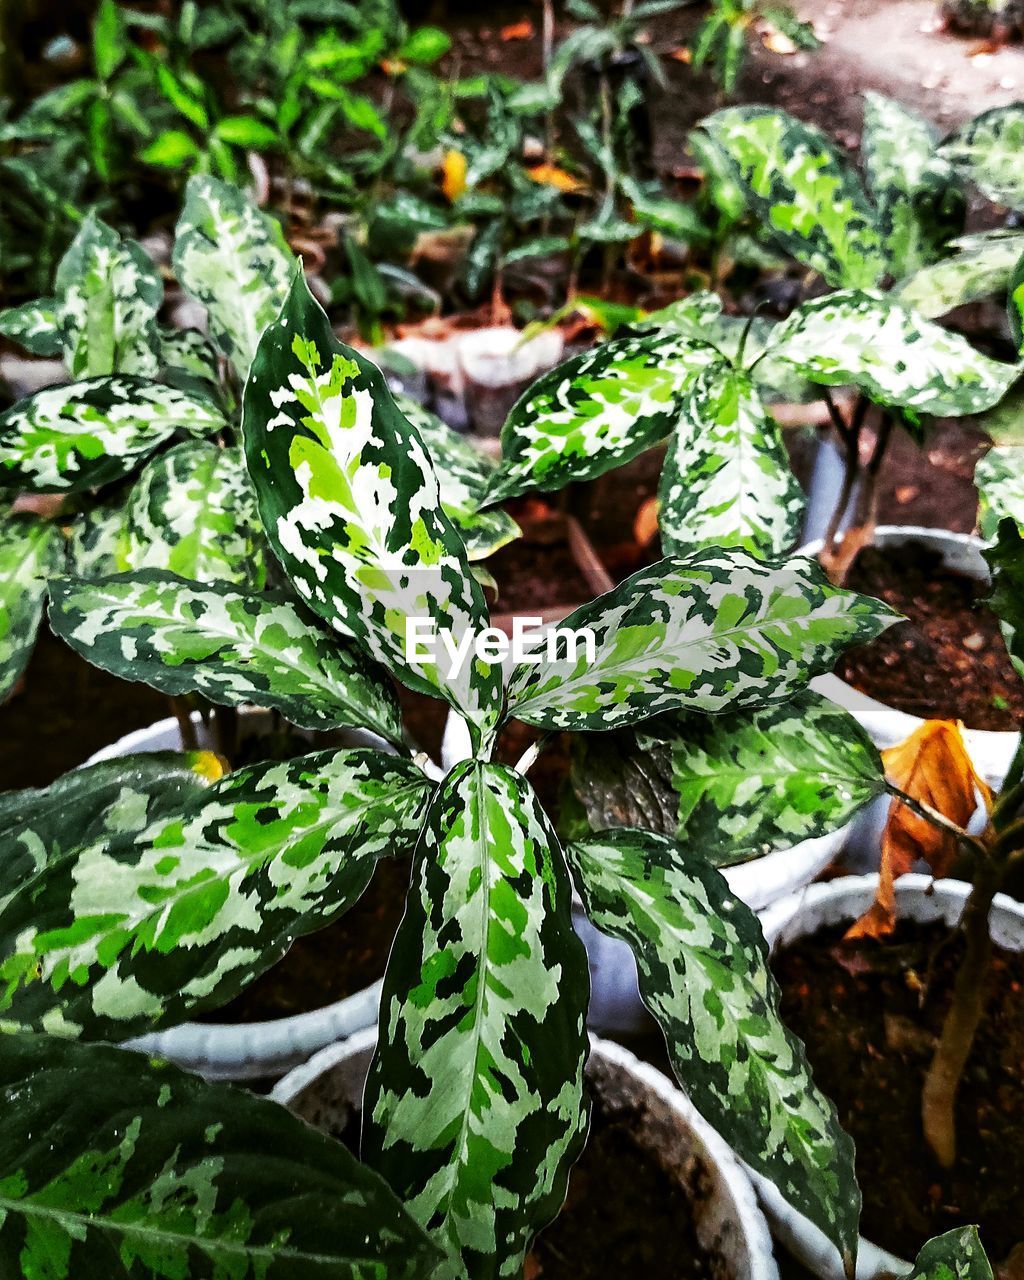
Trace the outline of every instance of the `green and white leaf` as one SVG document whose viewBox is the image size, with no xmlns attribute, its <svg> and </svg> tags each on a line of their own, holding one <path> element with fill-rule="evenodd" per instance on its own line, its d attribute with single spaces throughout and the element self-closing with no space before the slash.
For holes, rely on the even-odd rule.
<svg viewBox="0 0 1024 1280">
<path fill-rule="evenodd" d="M 645 831 L 623 829 L 604 833 L 570 845 L 568 852 L 587 915 L 599 930 L 628 942 L 636 955 L 641 995 L 664 1032 L 675 1072 L 696 1107 L 747 1163 L 774 1183 L 786 1200 L 818 1226 L 850 1262 L 856 1257 L 861 1196 L 855 1178 L 853 1142 L 841 1130 L 834 1107 L 815 1087 L 801 1042 L 783 1025 L 778 1012 L 778 989 L 768 968 L 767 949 L 757 917 L 732 894 L 721 874 L 671 840 Z"/>
<path fill-rule="evenodd" d="M 185 1020 L 190 1014 L 224 1004 L 282 957 L 296 937 L 320 928 L 347 909 L 365 889 L 378 857 L 411 851 L 431 786 L 412 761 L 358 748 L 239 768 L 209 789 L 179 815 L 163 818 L 114 843 L 106 839 L 83 845 L 43 868 L 0 912 L 0 1032 L 41 1031 L 72 1038 L 122 1039 Z"/>
<path fill-rule="evenodd" d="M 714 349 L 668 330 L 610 341 L 570 359 L 533 383 L 513 408 L 501 433 L 502 462 L 488 484 L 487 500 L 490 504 L 534 489 L 559 490 L 572 481 L 591 479 L 626 462 L 668 435 L 677 423 L 681 404 L 699 372 L 720 358 Z"/>
<path fill-rule="evenodd" d="M 888 248 L 891 273 L 899 279 L 937 260 L 946 245 L 963 227 L 966 199 L 951 163 L 937 152 L 938 136 L 931 124 L 895 100 L 870 91 L 866 94 L 862 151 L 869 189 L 875 203 L 879 227 Z"/>
<path fill-rule="evenodd" d="M 44 389 L 18 402 L 0 416 L 0 487 L 45 492 L 73 492 L 100 487 L 124 478 L 148 455 L 178 430 L 193 435 L 212 434 L 227 425 L 211 401 L 145 379 L 120 375 L 93 379 Z"/>
<path fill-rule="evenodd" d="M 502 510 L 481 511 L 488 484 L 496 464 L 480 452 L 469 439 L 448 427 L 439 417 L 408 397 L 398 396 L 395 402 L 406 418 L 416 429 L 433 463 L 437 476 L 442 507 L 462 535 L 470 561 L 484 559 L 519 536 L 521 531 L 512 517 Z"/>
<path fill-rule="evenodd" d="M 659 526 L 665 555 L 683 555 L 703 547 L 739 547 L 759 556 L 779 555 L 792 547 L 799 535 L 804 505 L 803 493 L 791 469 L 780 427 L 766 410 L 757 389 L 746 374 L 723 363 L 705 370 L 698 378 L 683 407 L 680 423 L 669 444 L 659 486 Z"/>
<path fill-rule="evenodd" d="M 177 813 L 222 773 L 217 757 L 208 752 L 183 753 L 153 752 L 103 762 L 73 770 L 45 788 L 13 791 L 0 795 L 0 911 L 16 891 L 47 865 L 79 845 L 140 831 L 157 818 Z"/>
<path fill-rule="evenodd" d="M 220 382 L 218 353 L 207 338 L 197 330 L 161 327 L 159 334 L 159 353 L 161 366 L 166 370 L 177 371 L 219 389 Z"/>
<path fill-rule="evenodd" d="M 42 615 L 49 576 L 56 568 L 61 548 L 61 537 L 58 529 L 31 516 L 8 516 L 0 523 L 0 699 L 5 699 L 17 683 L 31 656 Z"/>
<path fill-rule="evenodd" d="M 388 966 L 381 1006 L 381 1032 L 364 1102 L 363 1156 L 391 1184 L 414 1217 L 449 1251 L 457 1277 L 522 1277 L 524 1254 L 533 1235 L 555 1215 L 564 1198 L 569 1168 L 584 1143 L 587 1111 L 581 1082 L 587 1046 L 584 1022 L 589 983 L 586 955 L 572 928 L 570 883 L 559 845 L 527 781 L 505 766 L 471 760 L 455 767 L 431 802 L 414 862 L 410 894 Z"/>
<path fill-rule="evenodd" d="M 976 464 L 974 480 L 979 496 L 979 529 L 985 539 L 995 538 L 1001 519 L 1012 518 L 1024 534 L 1024 447 L 1009 445 L 993 447 Z"/>
<path fill-rule="evenodd" d="M 91 213 L 84 221 L 56 273 L 57 317 L 68 368 L 73 378 L 91 378 L 117 373 L 154 377 L 159 367 L 156 317 L 163 300 L 163 287 L 159 272 L 144 250 L 135 241 L 123 241 L 116 232 Z"/>
<path fill-rule="evenodd" d="M 640 749 L 660 747 L 671 751 L 673 788 L 678 798 L 676 838 L 687 848 L 697 850 L 716 866 L 744 861 L 833 832 L 848 823 L 863 806 L 885 791 L 885 779 L 877 749 L 851 714 L 817 694 L 806 691 L 781 705 L 721 716 L 675 716 L 657 737 L 648 737 L 642 727 L 636 731 Z"/>
<path fill-rule="evenodd" d="M 256 506 L 256 500 L 240 448 L 222 448 L 207 441 L 189 440 L 149 461 L 131 492 L 125 511 L 125 533 L 118 567 L 131 570 L 164 569 L 197 583 L 222 582 L 260 590 L 266 582 L 265 541 Z"/>
<path fill-rule="evenodd" d="M 870 288 L 880 282 L 888 267 L 884 238 L 877 224 L 877 216 L 847 158 L 824 132 L 776 108 L 748 106 L 722 109 L 704 120 L 701 126 L 727 158 L 749 204 L 765 230 L 785 252 L 818 272 L 834 287 Z"/>
<path fill-rule="evenodd" d="M 243 423 L 246 456 L 268 540 L 302 598 L 340 633 L 352 636 L 411 688 L 445 698 L 465 715 L 479 741 L 488 739 L 499 713 L 502 691 L 501 667 L 470 658 L 459 672 L 442 651 L 435 662 L 417 656 L 408 644 L 410 620 L 426 620 L 458 642 L 488 625 L 483 591 L 471 576 L 465 545 L 443 507 L 432 462 L 417 432 L 398 409 L 377 366 L 335 339 L 329 323 L 298 274 L 282 314 L 263 337 L 245 389 Z"/>
<path fill-rule="evenodd" d="M 1018 210 L 1024 210 L 1024 104 L 1015 104 L 986 111 L 963 125 L 944 140 L 939 153 L 978 186 L 991 201 Z"/>
<path fill-rule="evenodd" d="M 1020 374 L 1018 367 L 994 361 L 974 350 L 964 338 L 922 318 L 882 293 L 848 290 L 807 301 L 793 313 L 778 335 L 777 352 L 810 380 L 828 386 L 856 386 L 877 403 L 914 412 L 945 416 L 962 416 L 980 412 L 995 405 Z"/>
<path fill-rule="evenodd" d="M 185 204 L 177 225 L 173 257 L 174 270 L 181 285 L 207 309 L 210 336 L 234 366 L 240 378 L 245 379 L 262 333 L 276 316 L 287 296 L 296 265 L 278 223 L 260 210 L 236 188 L 208 175 L 195 175 L 187 183 Z"/>
<path fill-rule="evenodd" d="M 594 656 L 587 655 L 586 644 L 560 645 L 557 660 L 516 666 L 508 687 L 509 716 L 549 729 L 607 731 L 669 711 L 684 710 L 716 713 L 784 702 L 820 673 L 830 670 L 845 647 L 870 640 L 899 618 L 886 604 L 832 586 L 816 563 L 806 557 L 763 562 L 740 550 L 704 550 L 685 557 L 667 558 L 630 576 L 612 591 L 572 612 L 557 628 L 571 632 L 592 631 Z"/>
<path fill-rule="evenodd" d="M 196 693 L 219 705 L 239 706 L 250 703 L 279 710 L 291 723 L 307 729 L 324 730 L 346 726 L 369 727 L 395 743 L 402 741 L 400 712 L 390 682 L 371 666 L 358 648 L 317 627 L 291 603 L 217 583 L 199 585 L 161 571 L 147 570 L 94 580 L 57 579 L 51 583 L 50 625 L 55 632 L 91 663 L 125 679 L 142 681 L 169 695 Z"/>
<path fill-rule="evenodd" d="M 32 354 L 50 357 L 63 354 L 63 348 L 57 316 L 57 300 L 52 297 L 45 297 L 0 311 L 0 334 L 17 343 Z"/>
<path fill-rule="evenodd" d="M 125 499 L 119 495 L 110 501 L 90 504 L 77 514 L 67 529 L 66 558 L 66 571 L 75 577 L 84 578 L 103 577 L 118 571 L 125 529 Z"/>
<path fill-rule="evenodd" d="M 48 1036 L 7 1037 L 0 1059 L 0 1147 L 5 1155 L 0 1187 L 0 1267 L 6 1276 L 37 1280 L 77 1280 L 102 1275 L 107 1280 L 314 1280 L 431 1280 L 442 1258 L 384 1183 L 336 1141 L 318 1133 L 282 1107 L 240 1089 L 211 1084 L 163 1063 L 103 1045 L 74 1045 Z"/>
<path fill-rule="evenodd" d="M 965 237 L 953 242 L 958 251 L 948 258 L 921 268 L 897 286 L 893 294 L 900 303 L 929 319 L 941 317 L 955 308 L 1005 293 L 1014 268 L 1024 252 L 1024 236 L 1019 232 L 998 231 Z"/>
<path fill-rule="evenodd" d="M 929 1241 L 919 1253 L 909 1280 L 993 1280 L 993 1272 L 982 1245 L 976 1227 L 971 1226 L 956 1229 Z"/>
</svg>

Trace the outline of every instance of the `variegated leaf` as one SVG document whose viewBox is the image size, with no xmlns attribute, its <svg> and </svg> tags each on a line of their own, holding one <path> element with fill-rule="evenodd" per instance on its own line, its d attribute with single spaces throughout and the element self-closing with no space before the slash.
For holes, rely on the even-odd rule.
<svg viewBox="0 0 1024 1280">
<path fill-rule="evenodd" d="M 745 552 L 705 550 L 686 557 L 665 559 L 632 575 L 609 593 L 571 613 L 557 628 L 570 633 L 592 632 L 594 654 L 586 653 L 585 636 L 576 635 L 577 644 L 559 642 L 557 660 L 516 666 L 509 682 L 509 715 L 547 729 L 608 730 L 677 709 L 718 713 L 784 702 L 817 675 L 830 669 L 845 647 L 870 640 L 899 618 L 886 604 L 832 586 L 814 561 L 804 558 L 760 562 Z"/>
<path fill-rule="evenodd" d="M 882 293 L 849 290 L 837 292 L 806 302 L 794 312 L 778 334 L 776 352 L 811 380 L 826 386 L 856 385 L 877 403 L 918 413 L 954 416 L 974 414 L 994 406 L 1020 374 L 1015 366 L 994 361 L 974 350 L 964 338 L 922 318 Z"/>
<path fill-rule="evenodd" d="M 591 479 L 629 460 L 669 434 L 676 424 L 682 401 L 700 370 L 719 359 L 717 351 L 675 332 L 667 330 L 610 341 L 572 358 L 533 383 L 513 408 L 501 434 L 502 462 L 488 483 L 487 502 L 492 503 L 535 489 L 559 490 L 572 481 Z"/>
<path fill-rule="evenodd" d="M 203 333 L 193 329 L 161 328 L 159 335 L 159 354 L 161 366 L 166 370 L 178 372 L 218 388 L 220 383 L 218 353 Z"/>
<path fill-rule="evenodd" d="M 1024 533 L 1024 447 L 1011 445 L 992 448 L 977 464 L 974 479 L 979 495 L 979 526 L 983 537 L 990 539 L 995 537 L 1000 521 L 1007 517 L 1012 518 Z"/>
<path fill-rule="evenodd" d="M 245 391 L 243 425 L 246 454 L 264 526 L 273 549 L 302 597 L 337 630 L 353 637 L 411 688 L 445 698 L 465 714 L 477 739 L 487 740 L 498 717 L 502 693 L 501 667 L 471 658 L 460 668 L 439 653 L 436 661 L 418 656 L 410 643 L 412 622 L 423 621 L 459 644 L 488 625 L 483 591 L 471 576 L 463 542 L 442 507 L 436 475 L 422 440 L 397 408 L 378 367 L 335 339 L 328 321 L 298 274 L 284 310 L 262 339 Z"/>
<path fill-rule="evenodd" d="M 15 404 L 0 416 L 0 486 L 9 489 L 28 489 L 38 492 L 72 492 L 99 487 L 127 476 L 139 462 L 177 431 L 198 435 L 213 433 L 227 424 L 215 406 L 208 400 L 133 376 L 103 377 L 45 389 Z"/>
<path fill-rule="evenodd" d="M 437 476 L 442 507 L 462 535 L 470 561 L 484 559 L 519 536 L 521 531 L 511 516 L 501 509 L 481 511 L 489 480 L 495 469 L 495 464 L 481 453 L 469 439 L 453 430 L 437 416 L 408 397 L 398 395 L 395 402 L 408 421 L 415 427 L 433 463 Z"/>
<path fill-rule="evenodd" d="M 670 442 L 660 482 L 658 519 L 663 551 L 668 555 L 682 555 L 702 547 L 739 547 L 759 556 L 774 556 L 791 548 L 799 535 L 804 505 L 803 493 L 791 469 L 779 426 L 766 410 L 751 379 L 724 362 L 701 373 L 683 407 L 680 424 Z"/>
<path fill-rule="evenodd" d="M 587 957 L 571 926 L 571 888 L 560 847 L 526 780 L 505 766 L 473 761 L 456 766 L 432 800 L 415 859 L 407 908 L 390 958 L 381 1005 L 381 1032 L 364 1102 L 363 1155 L 392 1185 L 415 1218 L 450 1252 L 456 1277 L 522 1276 L 524 1254 L 532 1235 L 555 1215 L 564 1197 L 569 1168 L 582 1146 L 586 1125 L 582 1075 L 586 1052 L 584 1020 L 588 991 Z"/>
<path fill-rule="evenodd" d="M 919 1253 L 909 1280 L 993 1280 L 993 1272 L 982 1245 L 976 1227 L 971 1226 L 956 1229 L 929 1241 Z"/>
<path fill-rule="evenodd" d="M 806 691 L 782 705 L 720 716 L 682 716 L 673 718 L 657 735 L 647 735 L 642 727 L 636 731 L 640 750 L 667 749 L 671 754 L 673 788 L 677 796 L 677 839 L 719 866 L 747 860 L 832 832 L 849 822 L 864 805 L 885 791 L 885 782 L 880 757 L 867 734 L 850 714 L 821 696 Z"/>
<path fill-rule="evenodd" d="M 52 525 L 27 515 L 5 517 L 0 527 L 0 699 L 6 698 L 23 672 L 32 653 L 45 601 L 48 577 L 57 566 L 61 540 L 59 531 Z"/>
<path fill-rule="evenodd" d="M 1008 291 L 1008 312 L 1011 332 L 1019 353 L 1024 358 L 1024 251 L 1015 266 L 1009 278 Z"/>
<path fill-rule="evenodd" d="M 223 448 L 205 441 L 191 440 L 182 443 L 148 462 L 129 497 L 125 512 L 125 530 L 118 567 L 132 570 L 163 569 L 196 582 L 223 582 L 260 590 L 266 582 L 265 541 L 256 506 L 257 501 L 239 448 Z"/>
<path fill-rule="evenodd" d="M 63 354 L 63 346 L 57 319 L 57 300 L 52 297 L 45 297 L 3 310 L 0 314 L 0 333 L 33 354 L 43 356 L 55 356 Z"/>
<path fill-rule="evenodd" d="M 7 1037 L 0 1058 L 0 1270 L 12 1280 L 81 1280 L 102 1275 L 107 1280 L 282 1280 L 428 1280 L 436 1275 L 441 1255 L 403 1209 L 390 1189 L 341 1145 L 298 1120 L 284 1108 L 239 1089 L 211 1084 L 163 1063 L 108 1046 L 71 1044 L 51 1037 Z"/>
<path fill-rule="evenodd" d="M 984 549 L 984 556 L 990 570 L 992 589 L 988 603 L 999 619 L 1004 641 L 1012 663 L 1019 676 L 1024 680 L 1024 532 L 1014 517 L 1005 516 L 995 524 L 989 546 Z"/>
<path fill-rule="evenodd" d="M 0 795 L 0 911 L 15 892 L 45 866 L 78 845 L 140 831 L 155 819 L 181 811 L 185 804 L 222 775 L 218 758 L 210 752 L 183 753 L 155 752 L 120 758 L 73 770 L 46 788 L 14 791 Z"/>
<path fill-rule="evenodd" d="M 929 123 L 897 101 L 873 92 L 866 93 L 862 152 L 869 188 L 876 206 L 879 226 L 887 246 L 892 274 L 901 278 L 936 260 L 947 243 L 964 227 L 965 197 L 950 162 L 937 153 L 938 134 Z"/>
<path fill-rule="evenodd" d="M 728 160 L 764 230 L 790 255 L 817 271 L 834 287 L 870 288 L 881 280 L 888 266 L 884 242 L 875 213 L 848 159 L 822 131 L 774 108 L 752 106 L 727 108 L 705 119 L 701 125 Z"/>
<path fill-rule="evenodd" d="M 958 251 L 947 258 L 918 270 L 895 289 L 895 296 L 899 302 L 927 318 L 938 318 L 958 307 L 1006 292 L 1013 269 L 1024 253 L 1024 236 L 1019 232 L 999 231 L 964 237 L 953 243 Z"/>
<path fill-rule="evenodd" d="M 260 210 L 236 188 L 208 175 L 196 175 L 188 181 L 185 204 L 176 229 L 173 263 L 178 280 L 187 291 L 207 308 L 209 331 L 220 350 L 230 359 L 241 379 L 245 379 L 262 333 L 276 316 L 288 293 L 295 265 L 278 223 Z"/>
<path fill-rule="evenodd" d="M 861 1199 L 854 1171 L 854 1145 L 841 1129 L 833 1105 L 815 1088 L 801 1042 L 786 1029 L 778 1014 L 778 990 L 767 964 L 767 949 L 756 916 L 732 894 L 721 874 L 668 838 L 644 831 L 625 829 L 603 833 L 571 845 L 568 852 L 588 916 L 599 930 L 627 941 L 636 954 L 641 994 L 665 1034 L 675 1072 L 694 1105 L 751 1166 L 771 1180 L 787 1200 L 822 1229 L 851 1265 L 856 1253 Z"/>
<path fill-rule="evenodd" d="M 159 367 L 156 317 L 163 300 L 163 286 L 157 268 L 136 241 L 122 241 L 118 234 L 94 215 L 88 215 L 59 266 L 56 277 L 57 316 L 68 369 L 74 378 L 90 378 L 113 374 L 155 375 Z"/>
<path fill-rule="evenodd" d="M 401 718 L 390 682 L 371 667 L 359 649 L 318 628 L 291 603 L 213 583 L 198 585 L 153 569 L 93 580 L 58 579 L 50 583 L 50 627 L 88 661 L 127 680 L 140 680 L 171 696 L 197 692 L 216 704 L 238 706 L 249 703 L 278 709 L 293 725 L 322 731 L 343 726 L 368 727 L 396 743 L 401 741 Z"/>
<path fill-rule="evenodd" d="M 67 530 L 67 572 L 76 577 L 82 578 L 103 577 L 119 570 L 125 530 L 125 511 L 124 498 L 120 496 L 110 501 L 91 504 L 77 514 Z"/>
<path fill-rule="evenodd" d="M 939 151 L 949 162 L 973 181 L 990 200 L 1017 210 L 1024 210 L 1024 104 L 1017 103 L 987 111 L 967 122 L 943 141 Z"/>
<path fill-rule="evenodd" d="M 242 768 L 211 787 L 178 816 L 160 818 L 140 832 L 112 842 L 104 839 L 79 847 L 47 866 L 16 893 L 0 915 L 0 1032 L 39 1031 L 70 1037 L 121 1039 L 185 1020 L 191 1013 L 224 1004 L 283 955 L 296 937 L 317 929 L 348 908 L 366 888 L 377 857 L 411 850 L 430 788 L 423 774 L 408 760 L 363 749 L 316 754 Z"/>
</svg>

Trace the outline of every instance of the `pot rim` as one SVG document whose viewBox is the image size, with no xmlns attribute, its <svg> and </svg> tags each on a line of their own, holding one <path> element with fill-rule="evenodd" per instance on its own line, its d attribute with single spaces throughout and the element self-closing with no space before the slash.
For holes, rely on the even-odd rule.
<svg viewBox="0 0 1024 1280">
<path fill-rule="evenodd" d="M 746 1274 L 737 1274 L 733 1280 L 780 1280 L 770 1232 L 745 1167 L 721 1137 L 696 1110 L 687 1096 L 672 1079 L 615 1042 L 590 1034 L 590 1055 L 632 1076 L 669 1108 L 692 1133 L 695 1151 L 720 1174 L 718 1193 L 726 1202 L 723 1207 L 738 1227 L 746 1257 L 738 1261 L 746 1264 Z M 364 1054 L 376 1044 L 378 1030 L 376 1024 L 357 1033 L 344 1042 L 329 1046 L 282 1078 L 268 1096 L 273 1100 L 287 1106 L 304 1090 L 336 1066 Z"/>
<path fill-rule="evenodd" d="M 822 926 L 854 920 L 874 899 L 880 875 L 876 874 L 849 876 L 815 884 L 773 904 L 759 915 L 770 950 L 809 935 Z M 752 1182 L 775 1233 L 789 1249 L 820 1280 L 843 1280 L 844 1272 L 838 1251 L 815 1225 L 789 1205 L 774 1186 L 748 1167 Z M 952 926 L 958 922 L 972 887 L 965 882 L 949 879 L 936 880 L 927 874 L 908 873 L 895 882 L 896 906 L 922 922 L 941 920 Z M 1007 950 L 1024 951 L 1024 905 L 1003 894 L 995 895 L 990 925 L 993 940 Z M 870 1280 L 882 1273 L 907 1274 L 913 1265 L 862 1238 L 858 1253 L 857 1280 Z"/>
</svg>

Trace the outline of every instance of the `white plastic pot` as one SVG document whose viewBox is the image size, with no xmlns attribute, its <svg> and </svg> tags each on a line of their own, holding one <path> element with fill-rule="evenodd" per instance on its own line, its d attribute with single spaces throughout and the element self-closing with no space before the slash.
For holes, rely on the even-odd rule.
<svg viewBox="0 0 1024 1280">
<path fill-rule="evenodd" d="M 591 974 L 591 997 L 587 1025 L 596 1032 L 624 1034 L 639 1031 L 649 1024 L 649 1016 L 640 998 L 635 960 L 627 943 L 602 934 L 588 920 L 577 895 L 574 905 L 575 928 L 587 948 Z M 835 832 L 772 853 L 751 862 L 722 870 L 733 893 L 755 912 L 811 882 L 844 848 L 852 823 Z M 443 766 L 448 769 L 473 753 L 466 723 L 456 712 L 449 712 L 441 750 Z"/>
<path fill-rule="evenodd" d="M 176 1065 L 212 1080 L 235 1081 L 278 1078 L 324 1047 L 375 1024 L 382 985 L 378 983 L 323 1008 L 296 1015 L 262 1022 L 243 1024 L 189 1022 L 129 1041 L 127 1046 L 168 1059 Z M 182 749 L 178 723 L 173 717 L 129 734 L 90 758 L 88 764 L 136 753 Z M 372 732 L 358 728 L 339 731 L 345 746 L 371 747 L 393 753 L 391 745 Z M 250 731 L 269 730 L 272 720 L 270 712 L 255 708 L 240 709 L 241 723 Z M 213 746 L 207 729 L 197 712 L 192 717 L 201 747 Z M 439 771 L 431 765 L 430 776 L 439 777 Z"/>
<path fill-rule="evenodd" d="M 895 709 L 857 690 L 834 674 L 825 674 L 812 683 L 813 688 L 853 714 L 868 731 L 876 745 L 883 749 L 901 742 L 924 723 L 923 719 Z M 909 542 L 918 542 L 940 554 L 946 567 L 984 582 L 989 581 L 989 570 L 981 551 L 986 544 L 974 535 L 957 533 L 941 529 L 912 526 L 880 526 L 875 532 L 873 541 L 876 546 L 899 546 Z M 968 729 L 963 733 L 967 749 L 979 772 L 991 786 L 998 789 L 1004 780 L 1015 751 L 1019 736 L 1017 732 Z M 800 554 L 815 557 L 821 553 L 823 542 L 818 540 L 801 547 Z"/>
<path fill-rule="evenodd" d="M 669 1148 L 683 1189 L 694 1205 L 696 1233 L 702 1248 L 722 1259 L 721 1280 L 779 1280 L 769 1231 L 742 1166 L 716 1132 L 697 1113 L 690 1102 L 667 1077 L 616 1044 L 592 1037 L 587 1075 L 590 1088 L 598 1093 L 612 1091 L 640 1102 L 644 1115 L 643 1134 L 649 1133 L 659 1152 Z M 338 1133 L 361 1104 L 363 1090 L 376 1039 L 376 1029 L 367 1029 L 340 1045 L 332 1045 L 279 1082 L 270 1096 L 318 1129 Z"/>
<path fill-rule="evenodd" d="M 765 936 L 772 950 L 811 935 L 824 928 L 853 922 L 869 907 L 877 891 L 878 875 L 865 875 L 815 884 L 768 907 L 760 916 Z M 775 1235 L 820 1280 L 845 1280 L 839 1252 L 816 1226 L 788 1204 L 773 1184 L 748 1169 Z M 968 884 L 952 880 L 933 880 L 929 875 L 907 874 L 896 881 L 895 889 L 898 917 L 924 923 L 940 921 L 952 927 L 958 923 L 970 891 Z M 1000 947 L 1012 951 L 1024 951 L 1024 906 L 1004 895 L 996 895 L 991 915 L 991 937 Z M 861 1239 L 857 1270 L 858 1280 L 871 1280 L 887 1274 L 903 1275 L 913 1269 L 910 1264 Z"/>
</svg>

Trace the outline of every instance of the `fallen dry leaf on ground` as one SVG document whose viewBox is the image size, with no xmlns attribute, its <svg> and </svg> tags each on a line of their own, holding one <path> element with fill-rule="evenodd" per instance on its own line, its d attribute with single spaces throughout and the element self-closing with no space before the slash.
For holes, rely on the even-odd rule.
<svg viewBox="0 0 1024 1280">
<path fill-rule="evenodd" d="M 533 181 L 538 184 L 552 187 L 564 193 L 580 193 L 587 189 L 585 183 L 567 171 L 555 165 L 548 163 L 542 163 L 526 169 L 527 176 Z"/>
<path fill-rule="evenodd" d="M 979 797 L 990 810 L 993 794 L 975 769 L 965 747 L 959 722 L 934 720 L 926 722 L 903 742 L 881 754 L 887 777 L 895 786 L 958 825 L 966 828 L 978 806 Z M 898 799 L 893 799 L 883 837 L 879 885 L 872 907 L 849 929 L 846 938 L 886 936 L 895 928 L 895 880 L 910 871 L 917 860 L 924 860 L 937 878 L 947 874 L 958 853 L 956 838 L 914 813 Z"/>
<path fill-rule="evenodd" d="M 442 177 L 441 184 L 443 193 L 450 202 L 454 202 L 466 189 L 467 161 L 464 154 L 456 150 L 447 150 L 442 163 Z"/>
<path fill-rule="evenodd" d="M 535 33 L 533 23 L 528 19 L 504 26 L 500 32 L 501 41 L 518 41 L 531 39 Z"/>
</svg>

